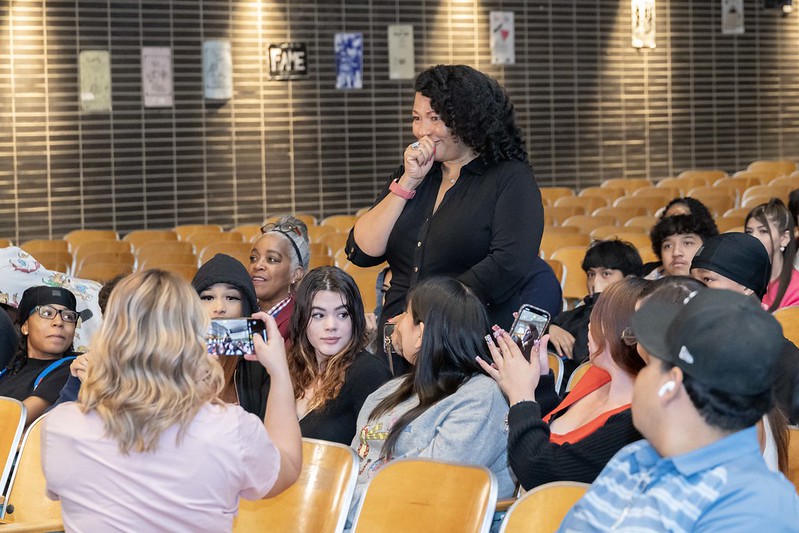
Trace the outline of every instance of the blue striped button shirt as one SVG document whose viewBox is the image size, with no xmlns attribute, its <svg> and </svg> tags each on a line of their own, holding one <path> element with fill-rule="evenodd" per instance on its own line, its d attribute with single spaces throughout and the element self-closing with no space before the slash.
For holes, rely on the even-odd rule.
<svg viewBox="0 0 799 533">
<path fill-rule="evenodd" d="M 586 494 L 572 509 L 561 524 L 560 532 L 616 531 L 621 532 L 673 532 L 706 531 L 778 533 L 799 531 L 799 499 L 793 486 L 780 474 L 769 471 L 761 455 L 755 427 L 751 427 L 728 436 L 710 445 L 679 456 L 663 458 L 647 441 L 639 441 L 621 449 L 608 464 Z"/>
</svg>

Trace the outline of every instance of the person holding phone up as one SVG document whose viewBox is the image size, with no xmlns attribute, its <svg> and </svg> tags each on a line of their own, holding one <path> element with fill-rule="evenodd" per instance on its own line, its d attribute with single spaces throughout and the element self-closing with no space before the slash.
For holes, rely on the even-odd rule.
<svg viewBox="0 0 799 533">
<path fill-rule="evenodd" d="M 387 261 L 394 275 L 378 325 L 379 332 L 388 319 L 405 310 L 407 292 L 425 279 L 435 276 L 453 277 L 467 285 L 487 307 L 491 322 L 509 327 L 512 314 L 521 304 L 519 292 L 538 253 L 543 227 L 543 206 L 509 97 L 496 81 L 470 67 L 462 65 L 438 65 L 423 72 L 416 78 L 412 120 L 413 135 L 417 140 L 405 149 L 403 162 L 387 181 L 371 210 L 359 218 L 350 234 L 346 248 L 349 261 L 359 266 L 372 266 Z"/>
<path fill-rule="evenodd" d="M 261 419 L 237 406 L 223 404 L 218 396 L 223 386 L 222 369 L 208 353 L 204 340 L 210 318 L 193 288 L 173 273 L 150 269 L 123 279 L 112 292 L 103 325 L 91 342 L 92 363 L 76 402 L 62 403 L 47 415 L 42 426 L 42 464 L 49 498 L 59 499 L 66 531 L 230 531 L 240 497 L 256 499 L 275 496 L 293 484 L 301 472 L 302 444 L 298 421 L 293 411 L 293 392 L 283 342 L 274 319 L 263 312 L 254 316 L 266 323 L 267 339 L 254 338 L 255 354 L 246 356 L 261 363 L 272 378 L 265 418 Z"/>
<path fill-rule="evenodd" d="M 230 318 L 249 317 L 259 311 L 258 302 L 252 280 L 243 264 L 234 258 L 224 254 L 217 254 L 199 268 L 192 281 L 192 285 L 199 295 L 204 307 L 210 318 Z M 218 358 L 224 374 L 224 386 L 219 397 L 227 403 L 239 404 L 247 411 L 262 418 L 265 412 L 269 377 L 262 365 L 254 361 L 249 361 L 240 356 L 227 355 Z"/>
<path fill-rule="evenodd" d="M 499 330 L 496 343 L 488 343 L 495 364 L 491 365 L 481 358 L 477 359 L 483 369 L 496 380 L 507 397 L 510 405 L 508 416 L 508 457 L 511 468 L 522 486 L 527 490 L 552 481 L 592 482 L 615 453 L 624 446 L 641 438 L 632 423 L 630 407 L 635 376 L 645 364 L 635 348 L 635 339 L 626 336 L 639 294 L 648 282 L 639 278 L 628 278 L 618 282 L 602 292 L 592 312 L 589 327 L 589 354 L 593 366 L 555 409 L 551 410 L 554 387 L 552 380 L 541 381 L 541 377 L 548 374 L 547 351 L 548 334 L 536 344 L 529 362 L 507 332 Z M 539 387 L 539 381 L 548 385 L 549 391 Z"/>
</svg>

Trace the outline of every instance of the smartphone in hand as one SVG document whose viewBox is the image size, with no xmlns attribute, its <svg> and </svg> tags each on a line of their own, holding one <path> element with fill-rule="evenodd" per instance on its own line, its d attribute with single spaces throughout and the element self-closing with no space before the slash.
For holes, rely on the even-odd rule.
<svg viewBox="0 0 799 533">
<path fill-rule="evenodd" d="M 511 328 L 510 333 L 511 337 L 519 346 L 526 359 L 529 360 L 534 341 L 539 340 L 545 332 L 551 319 L 550 314 L 546 311 L 538 308 L 529 304 L 523 304 L 518 311 L 517 316 Z"/>
<path fill-rule="evenodd" d="M 226 318 L 224 319 L 212 319 L 206 338 L 209 354 L 220 356 L 237 356 L 254 353 L 253 337 L 259 335 L 266 340 L 265 324 L 260 320 L 249 318 Z"/>
</svg>

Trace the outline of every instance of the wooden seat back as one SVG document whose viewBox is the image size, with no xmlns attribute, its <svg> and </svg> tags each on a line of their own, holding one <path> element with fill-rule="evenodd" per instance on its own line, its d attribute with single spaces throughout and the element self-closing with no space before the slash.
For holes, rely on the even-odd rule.
<svg viewBox="0 0 799 533">
<path fill-rule="evenodd" d="M 497 497 L 497 483 L 492 473 L 484 467 L 452 464 L 438 461 L 415 459 L 404 459 L 391 462 L 382 468 L 369 484 L 359 505 L 359 512 L 353 527 L 354 533 L 384 533 L 400 531 L 427 531 L 439 533 L 488 533 Z"/>
<path fill-rule="evenodd" d="M 303 442 L 303 463 L 299 479 L 288 489 L 274 498 L 254 501 L 241 500 L 238 513 L 233 524 L 233 533 L 281 533 L 290 531 L 297 533 L 337 533 L 343 530 L 353 493 L 357 476 L 358 458 L 350 447 L 335 443 L 305 438 Z"/>
</svg>

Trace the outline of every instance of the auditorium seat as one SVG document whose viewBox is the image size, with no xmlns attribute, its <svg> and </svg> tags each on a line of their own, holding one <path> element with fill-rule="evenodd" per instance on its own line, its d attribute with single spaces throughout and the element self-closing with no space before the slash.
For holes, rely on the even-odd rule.
<svg viewBox="0 0 799 533">
<path fill-rule="evenodd" d="M 515 503 L 511 506 L 500 527 L 500 533 L 527 533 L 532 531 L 538 533 L 555 533 L 568 512 L 587 491 L 590 486 L 589 484 L 569 481 L 557 481 L 536 487 L 526 493 Z"/>
<path fill-rule="evenodd" d="M 50 500 L 46 495 L 46 485 L 41 462 L 41 431 L 42 423 L 47 415 L 43 415 L 34 421 L 26 431 L 20 450 L 7 495 L 7 504 L 4 515 L 0 518 L 18 523 L 24 523 L 47 519 L 61 519 L 61 506 L 59 501 Z"/>
<path fill-rule="evenodd" d="M 540 187 L 540 189 L 542 200 L 544 206 L 553 205 L 555 200 L 564 196 L 574 196 L 575 192 L 574 189 L 567 187 Z"/>
<path fill-rule="evenodd" d="M 588 187 L 581 190 L 578 196 L 582 197 L 593 196 L 597 196 L 605 199 L 608 206 L 612 204 L 616 199 L 625 195 L 625 191 L 621 188 L 599 187 Z"/>
<path fill-rule="evenodd" d="M 26 408 L 20 400 L 0 396 L 0 486 L 4 490 L 9 480 L 19 444 L 22 438 L 26 419 Z M 2 500 L 0 496 L 0 517 L 2 517 Z"/>
<path fill-rule="evenodd" d="M 99 230 L 86 229 L 82 230 L 75 230 L 68 233 L 63 238 L 68 242 L 71 250 L 74 250 L 79 245 L 86 242 L 102 240 L 119 240 L 117 232 L 112 230 Z"/>
<path fill-rule="evenodd" d="M 343 530 L 353 494 L 359 463 L 357 456 L 352 448 L 341 444 L 305 438 L 302 443 L 303 452 L 302 467 L 298 480 L 289 488 L 273 498 L 252 501 L 241 499 L 238 512 L 233 523 L 232 533 L 281 533 L 289 531 L 296 533 L 338 533 Z"/>
<path fill-rule="evenodd" d="M 354 533 L 386 533 L 400 531 L 434 531 L 438 533 L 488 533 L 497 499 L 497 483 L 495 477 L 487 468 L 420 459 L 400 459 L 386 464 L 370 482 L 361 500 L 353 527 Z"/>
</svg>

